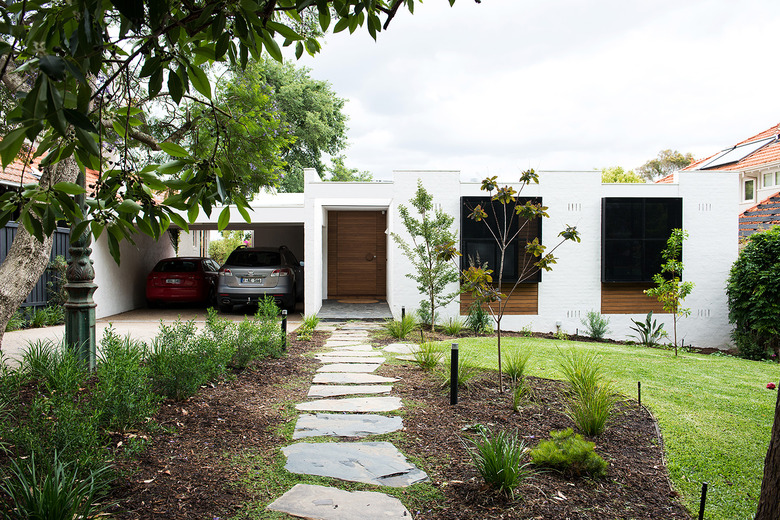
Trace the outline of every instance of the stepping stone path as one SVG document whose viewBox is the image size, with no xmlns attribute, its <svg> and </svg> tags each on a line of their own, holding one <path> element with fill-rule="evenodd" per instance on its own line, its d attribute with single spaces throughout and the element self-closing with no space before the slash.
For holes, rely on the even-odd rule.
<svg viewBox="0 0 780 520">
<path fill-rule="evenodd" d="M 326 351 L 315 356 L 323 365 L 318 369 L 308 394 L 311 400 L 297 405 L 296 409 L 312 413 L 301 414 L 296 423 L 293 439 L 313 437 L 354 438 L 393 432 L 402 429 L 402 418 L 378 414 L 402 408 L 401 398 L 393 396 L 375 396 L 390 393 L 395 379 L 372 374 L 385 360 L 383 353 L 369 344 L 369 331 L 377 326 L 364 323 L 348 323 L 335 328 L 325 344 Z M 366 483 L 380 486 L 405 487 L 428 479 L 426 473 L 413 465 L 389 442 L 348 441 L 344 442 L 298 442 L 281 449 L 287 458 L 286 469 L 292 473 L 331 477 L 342 480 Z M 399 500 L 378 492 L 347 492 L 337 488 L 298 484 L 266 508 L 311 520 L 411 519 L 411 515 Z M 405 344 L 394 344 L 389 352 L 409 354 L 412 347 Z"/>
</svg>

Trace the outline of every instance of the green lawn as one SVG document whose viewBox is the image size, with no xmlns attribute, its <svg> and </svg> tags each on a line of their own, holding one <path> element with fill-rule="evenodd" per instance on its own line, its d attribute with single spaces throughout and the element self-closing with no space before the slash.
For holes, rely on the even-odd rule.
<svg viewBox="0 0 780 520">
<path fill-rule="evenodd" d="M 697 516 L 701 482 L 709 482 L 708 498 L 705 518 L 727 520 L 752 519 L 755 512 L 774 412 L 776 393 L 766 388 L 768 381 L 777 382 L 780 371 L 777 364 L 744 360 L 738 358 L 681 353 L 677 359 L 671 351 L 631 346 L 524 338 L 502 338 L 502 353 L 520 348 L 531 353 L 527 374 L 546 378 L 563 379 L 558 370 L 559 352 L 568 349 L 599 352 L 606 373 L 622 393 L 636 399 L 638 381 L 642 382 L 642 402 L 650 408 L 659 421 L 666 449 L 670 476 L 691 512 Z M 495 339 L 464 339 L 460 340 L 460 352 L 480 367 L 495 369 L 497 365 Z"/>
</svg>

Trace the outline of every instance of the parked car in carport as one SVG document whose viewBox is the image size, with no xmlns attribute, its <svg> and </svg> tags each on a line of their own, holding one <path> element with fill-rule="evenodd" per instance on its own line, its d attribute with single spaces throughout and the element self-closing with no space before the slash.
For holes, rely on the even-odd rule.
<svg viewBox="0 0 780 520">
<path fill-rule="evenodd" d="M 272 296 L 283 308 L 294 309 L 296 301 L 303 297 L 303 266 L 286 246 L 271 248 L 238 246 L 230 255 L 219 271 L 217 290 L 217 300 L 220 311 L 226 312 L 232 310 L 234 305 L 252 305 L 267 296 Z"/>
<path fill-rule="evenodd" d="M 216 290 L 219 266 L 214 260 L 204 257 L 177 257 L 160 260 L 148 275 L 146 283 L 146 298 L 148 307 L 156 307 L 163 303 L 194 303 L 211 304 L 216 301 Z"/>
</svg>

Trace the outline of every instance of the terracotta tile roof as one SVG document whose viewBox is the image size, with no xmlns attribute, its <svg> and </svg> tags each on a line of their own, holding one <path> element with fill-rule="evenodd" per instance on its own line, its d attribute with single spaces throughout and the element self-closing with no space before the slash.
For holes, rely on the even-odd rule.
<svg viewBox="0 0 780 520">
<path fill-rule="evenodd" d="M 780 140 L 776 140 L 766 145 L 736 162 L 719 166 L 704 169 L 709 170 L 732 171 L 741 171 L 780 161 Z M 734 147 L 760 140 L 775 137 L 780 135 L 780 123 L 757 134 L 735 144 Z M 695 162 L 683 169 L 685 171 L 696 170 L 706 165 L 708 161 L 723 151 L 721 150 L 716 153 Z"/>
<path fill-rule="evenodd" d="M 675 182 L 674 181 L 675 173 L 672 173 L 655 181 L 655 183 L 667 183 L 671 184 Z"/>
<path fill-rule="evenodd" d="M 772 195 L 739 215 L 739 236 L 740 240 L 747 238 L 751 234 L 768 229 L 776 225 L 780 225 L 780 192 Z"/>
<path fill-rule="evenodd" d="M 13 185 L 19 186 L 21 178 L 21 184 L 38 183 L 41 175 L 40 164 L 42 157 L 37 157 L 32 159 L 31 164 L 25 164 L 24 158 L 17 158 L 3 170 L 0 170 L 0 184 Z M 87 186 L 96 183 L 99 177 L 99 173 L 91 169 L 86 169 L 86 182 Z"/>
</svg>

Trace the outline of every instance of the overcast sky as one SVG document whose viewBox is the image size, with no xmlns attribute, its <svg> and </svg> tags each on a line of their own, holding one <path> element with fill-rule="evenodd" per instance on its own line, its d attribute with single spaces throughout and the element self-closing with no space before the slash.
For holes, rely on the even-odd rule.
<svg viewBox="0 0 780 520">
<path fill-rule="evenodd" d="M 349 117 L 347 164 L 386 179 L 394 169 L 461 169 L 465 178 L 482 178 L 487 174 L 514 177 L 523 169 L 578 170 L 620 165 L 632 169 L 669 147 L 701 158 L 780 122 L 780 67 L 777 59 L 780 33 L 780 2 L 774 0 L 539 1 L 519 0 L 458 0 L 451 9 L 446 0 L 425 0 L 412 15 L 402 10 L 374 43 L 363 27 L 350 36 L 347 32 L 327 36 L 322 53 L 313 58 L 305 57 L 298 62 L 312 69 L 311 77 L 330 82 L 338 95 L 347 100 L 345 110 Z"/>
</svg>

